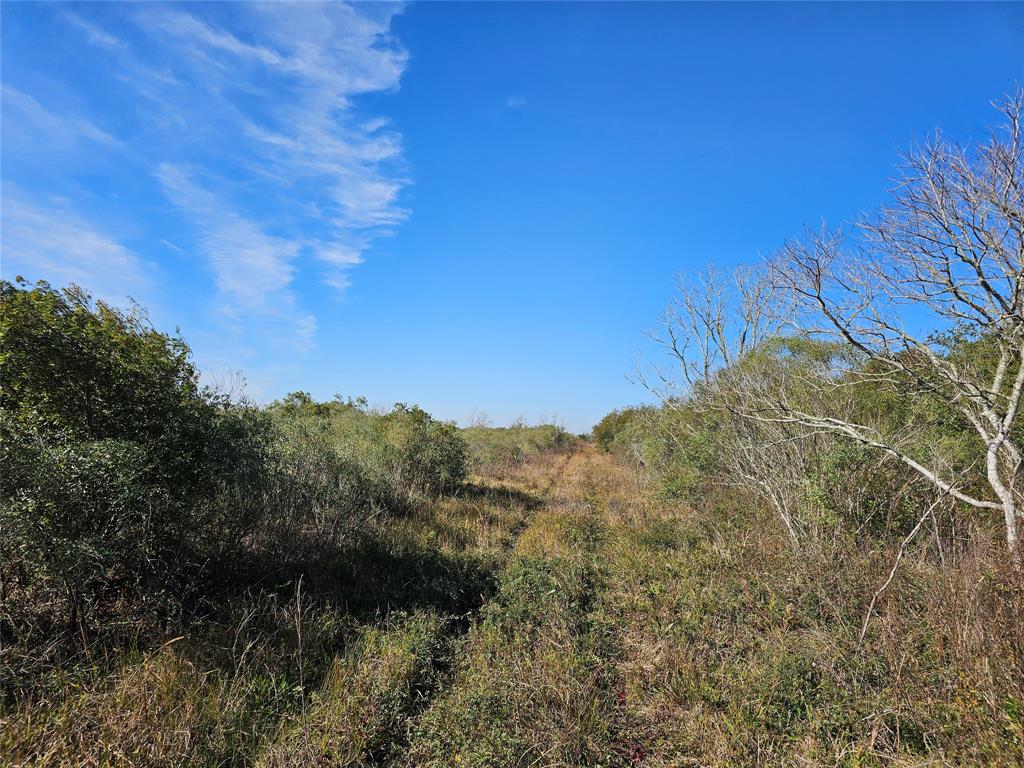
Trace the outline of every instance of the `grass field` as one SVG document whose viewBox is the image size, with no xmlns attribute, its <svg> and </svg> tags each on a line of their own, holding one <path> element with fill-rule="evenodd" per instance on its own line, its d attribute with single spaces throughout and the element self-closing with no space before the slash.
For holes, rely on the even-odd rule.
<svg viewBox="0 0 1024 768">
<path fill-rule="evenodd" d="M 236 608 L 196 623 L 188 632 L 132 649 L 95 649 L 80 665 L 53 674 L 32 698 L 6 712 L 0 730 L 0 761 L 6 765 L 521 766 L 854 765 L 1020 765 L 1022 717 L 1009 692 L 1019 689 L 1012 631 L 974 637 L 985 610 L 998 610 L 1001 585 L 983 574 L 961 572 L 965 602 L 976 611 L 958 626 L 928 610 L 918 573 L 896 590 L 864 645 L 857 644 L 860 612 L 873 584 L 851 584 L 842 567 L 825 580 L 813 564 L 799 565 L 759 519 L 725 508 L 715 515 L 653 499 L 637 472 L 587 444 L 535 455 L 527 462 L 470 479 L 460 492 L 391 520 L 356 545 L 347 558 L 310 565 L 288 590 L 249 592 L 232 603 Z"/>
</svg>

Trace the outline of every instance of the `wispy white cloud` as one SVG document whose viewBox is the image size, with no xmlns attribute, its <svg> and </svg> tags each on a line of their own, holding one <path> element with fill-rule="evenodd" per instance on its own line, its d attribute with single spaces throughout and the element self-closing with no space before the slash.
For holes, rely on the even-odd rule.
<svg viewBox="0 0 1024 768">
<path fill-rule="evenodd" d="M 505 102 L 505 106 L 511 109 L 523 108 L 527 103 L 527 98 L 520 96 L 509 96 Z"/>
<path fill-rule="evenodd" d="M 64 199 L 39 202 L 24 199 L 22 191 L 10 184 L 5 184 L 2 191 L 3 203 L 0 213 L 0 247 L 2 254 L 0 269 L 5 279 L 11 280 L 19 274 L 30 280 L 44 279 L 58 286 L 75 283 L 94 291 L 100 297 L 120 305 L 129 297 L 141 300 L 152 288 L 152 266 L 143 262 L 137 254 L 81 216 Z"/>
<path fill-rule="evenodd" d="M 124 46 L 123 42 L 115 36 L 96 25 L 84 19 L 80 16 L 72 12 L 67 12 L 63 14 L 64 20 L 70 25 L 75 27 L 85 35 L 87 40 L 92 44 L 96 46 L 110 48 L 120 48 Z"/>
<path fill-rule="evenodd" d="M 343 292 L 377 239 L 390 235 L 408 216 L 401 193 L 410 182 L 405 171 L 401 134 L 383 115 L 367 112 L 365 96 L 397 91 L 409 57 L 389 29 L 401 5 L 302 2 L 192 5 L 138 4 L 53 10 L 53 16 L 90 46 L 89 77 L 108 78 L 70 91 L 74 78 L 44 91 L 31 76 L 3 86 L 6 152 L 17 146 L 19 161 L 35 153 L 34 166 L 21 162 L 32 196 L 10 201 L 4 191 L 4 272 L 22 264 L 54 282 L 78 281 L 109 296 L 147 285 L 151 265 L 65 204 L 43 196 L 55 189 L 72 196 L 88 189 L 90 213 L 104 211 L 139 238 L 151 233 L 153 251 L 184 265 L 194 253 L 207 264 L 213 304 L 232 340 L 231 353 L 296 338 L 300 349 L 311 345 L 317 325 L 305 293 L 318 284 Z M 74 169 L 109 170 L 106 186 L 75 176 Z M 47 174 L 46 184 L 30 181 L 39 168 Z M 198 283 L 197 301 L 211 301 Z M 117 206 L 122 195 L 131 196 L 132 205 Z"/>
<path fill-rule="evenodd" d="M 198 233 L 198 248 L 209 262 L 214 273 L 216 285 L 224 301 L 221 308 L 229 317 L 236 318 L 247 312 L 276 318 L 289 323 L 306 343 L 315 331 L 315 318 L 296 309 L 295 297 L 289 288 L 295 271 L 294 262 L 300 246 L 296 241 L 267 234 L 259 225 L 230 208 L 215 194 L 200 184 L 183 168 L 166 163 L 157 168 L 157 177 L 167 197 L 186 214 Z"/>
<path fill-rule="evenodd" d="M 203 122 L 237 139 L 222 162 L 233 162 L 245 175 L 243 183 L 258 183 L 276 203 L 278 215 L 291 218 L 305 233 L 292 236 L 295 244 L 320 261 L 323 282 L 338 289 L 349 285 L 348 270 L 360 262 L 376 236 L 386 235 L 408 215 L 398 200 L 407 180 L 401 170 L 401 136 L 381 117 L 367 117 L 354 103 L 360 95 L 397 89 L 408 55 L 390 36 L 390 22 L 398 7 L 303 4 L 258 4 L 247 7 L 231 31 L 185 10 L 147 7 L 138 17 L 139 24 L 164 47 L 177 51 L 180 74 L 203 91 L 203 114 L 190 121 L 190 130 L 204 131 Z M 171 94 L 167 104 L 177 107 L 180 101 Z"/>
<path fill-rule="evenodd" d="M 45 108 L 36 98 L 5 83 L 2 87 L 2 101 L 5 113 L 9 115 L 11 110 L 15 112 L 21 126 L 28 127 L 37 132 L 35 137 L 37 141 L 41 137 L 44 141 L 46 150 L 52 152 L 55 145 L 75 143 L 84 140 L 95 142 L 113 147 L 120 143 L 112 135 L 101 129 L 84 117 L 64 114 L 59 115 Z"/>
</svg>

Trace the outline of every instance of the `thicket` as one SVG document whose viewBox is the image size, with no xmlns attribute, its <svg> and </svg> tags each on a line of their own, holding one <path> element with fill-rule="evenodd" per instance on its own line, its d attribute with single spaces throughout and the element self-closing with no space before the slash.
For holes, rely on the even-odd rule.
<svg viewBox="0 0 1024 768">
<path fill-rule="evenodd" d="M 509 427 L 471 426 L 463 429 L 462 433 L 469 447 L 474 467 L 480 471 L 498 472 L 512 468 L 540 454 L 563 451 L 575 444 L 578 439 L 558 425 L 548 424 L 530 426 L 515 424 Z"/>
<path fill-rule="evenodd" d="M 918 474 L 889 454 L 842 437 L 753 419 L 739 412 L 734 390 L 708 385 L 654 407 L 612 412 L 594 430 L 596 442 L 638 466 L 655 480 L 663 497 L 697 503 L 710 494 L 733 493 L 758 499 L 783 527 L 793 526 L 796 550 L 813 544 L 887 541 L 905 536 L 936 497 L 942 502 L 929 514 L 928 524 L 949 534 L 932 543 L 940 547 L 963 543 L 972 532 L 999 535 L 1000 517 L 975 515 L 947 495 L 937 494 Z M 820 391 L 808 386 L 808 379 L 844 350 L 778 337 L 753 350 L 738 363 L 715 374 L 719 381 L 741 377 L 744 383 L 770 380 L 783 389 L 779 396 L 794 404 L 812 401 L 852 421 L 906 434 L 902 449 L 923 461 L 940 453 L 944 464 L 955 468 L 960 488 L 980 493 L 985 484 L 984 469 L 970 459 L 976 437 L 946 402 L 924 394 L 910 398 L 908 382 L 861 382 L 845 388 L 821 379 L 830 389 L 831 401 L 822 404 Z M 973 347 L 975 357 L 985 354 L 982 345 Z"/>
<path fill-rule="evenodd" d="M 165 632 L 217 607 L 218 593 L 290 583 L 314 554 L 338 548 L 361 534 L 372 519 L 401 514 L 421 498 L 452 492 L 465 479 L 469 461 L 466 444 L 456 426 L 435 420 L 422 409 L 399 404 L 387 412 L 370 411 L 363 401 L 316 402 L 306 393 L 295 393 L 263 409 L 202 386 L 184 339 L 156 331 L 139 307 L 125 313 L 92 298 L 80 288 L 0 282 L 0 531 L 0 638 L 5 699 L 33 685 L 34 675 L 70 653 L 87 653 L 102 641 L 135 642 L 149 630 Z"/>
<path fill-rule="evenodd" d="M 921 517 L 915 531 L 944 510 L 970 516 L 972 526 L 1001 525 L 1010 557 L 1021 564 L 1018 529 L 1024 512 L 1021 406 L 1024 398 L 1024 232 L 1020 225 L 1024 208 L 1024 90 L 996 105 L 1006 121 L 971 151 L 938 138 L 905 154 L 889 203 L 852 226 L 805 232 L 760 265 L 681 277 L 679 294 L 666 313 L 659 340 L 676 369 L 657 376 L 663 411 L 632 442 L 635 454 L 672 470 L 664 473 L 679 494 L 706 478 L 751 492 L 773 509 L 794 548 L 845 528 L 860 534 L 875 529 L 880 515 L 901 531 L 900 505 Z M 626 427 L 606 418 L 609 444 Z"/>
<path fill-rule="evenodd" d="M 704 390 L 644 412 L 642 421 L 612 419 L 611 450 L 647 478 L 655 495 L 680 504 L 679 520 L 640 519 L 631 534 L 653 553 L 623 552 L 624 567 L 638 570 L 636 590 L 650 593 L 652 625 L 661 627 L 650 647 L 665 649 L 653 671 L 643 665 L 638 700 L 650 701 L 666 719 L 650 732 L 661 754 L 698 756 L 701 764 L 875 764 L 1018 765 L 1024 755 L 1024 592 L 1019 571 L 1006 547 L 999 514 L 983 515 L 937 491 L 911 468 L 878 450 L 830 435 L 769 431 L 730 412 L 720 393 Z M 892 423 L 912 437 L 903 446 L 924 461 L 940 452 L 959 471 L 962 487 L 982 492 L 985 470 L 969 461 L 975 438 L 958 420 L 947 402 L 909 399 L 906 390 L 880 383 L 855 388 L 842 413 L 862 424 Z M 779 344 L 741 363 L 761 370 L 808 365 L 805 358 Z M 790 403 L 799 400 L 800 378 L 788 375 Z"/>
<path fill-rule="evenodd" d="M 999 105 L 1007 123 L 971 152 L 939 138 L 906 154 L 890 204 L 851 228 L 809 232 L 760 265 L 684 276 L 658 339 L 673 367 L 652 377 L 659 407 L 612 412 L 594 428 L 594 441 L 635 464 L 663 497 L 681 500 L 705 533 L 684 547 L 676 587 L 694 625 L 669 668 L 688 718 L 679 727 L 716 764 L 744 741 L 752 762 L 874 764 L 890 760 L 915 764 L 1012 765 L 1024 758 L 1024 595 L 1019 531 L 1024 515 L 1024 425 L 1019 412 L 1024 396 L 1024 143 L 1021 132 L 1024 92 Z M 717 718 L 689 717 L 710 710 Z"/>
</svg>

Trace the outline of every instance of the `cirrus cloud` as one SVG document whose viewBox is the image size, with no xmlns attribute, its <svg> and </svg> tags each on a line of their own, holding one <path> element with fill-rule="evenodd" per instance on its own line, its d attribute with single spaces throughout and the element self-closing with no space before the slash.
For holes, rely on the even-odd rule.
<svg viewBox="0 0 1024 768">
<path fill-rule="evenodd" d="M 160 287 L 152 264 L 104 232 L 130 228 L 136 247 L 172 248 L 183 265 L 197 256 L 205 267 L 187 278 L 200 296 L 205 275 L 214 298 L 214 314 L 232 335 L 249 334 L 245 346 L 259 345 L 251 329 L 276 328 L 277 339 L 297 333 L 300 349 L 310 347 L 316 326 L 307 287 L 319 284 L 328 295 L 344 291 L 377 239 L 391 235 L 409 214 L 400 201 L 409 180 L 403 166 L 402 136 L 386 117 L 366 109 L 365 97 L 397 91 L 409 57 L 389 29 L 402 6 L 307 2 L 197 5 L 129 4 L 53 10 L 53 22 L 89 69 L 89 78 L 58 70 L 42 79 L 26 70 L 15 84 L 4 77 L 5 150 L 18 145 L 18 166 L 5 163 L 4 178 L 23 187 L 16 200 L 4 186 L 4 270 L 29 261 L 53 281 L 72 279 L 107 295 L 137 286 Z M 88 195 L 86 206 L 52 199 Z M 100 188 L 94 180 L 105 164 L 109 176 Z"/>
</svg>

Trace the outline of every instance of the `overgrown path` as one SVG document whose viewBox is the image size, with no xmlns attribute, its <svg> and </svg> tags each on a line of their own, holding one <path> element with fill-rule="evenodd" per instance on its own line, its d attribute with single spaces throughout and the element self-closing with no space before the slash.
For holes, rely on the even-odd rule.
<svg viewBox="0 0 1024 768">
<path fill-rule="evenodd" d="M 585 447 L 566 456 L 548 457 L 502 478 L 480 478 L 460 502 L 442 502 L 431 530 L 460 527 L 476 530 L 476 542 L 499 562 L 491 588 L 478 608 L 457 620 L 422 612 L 369 627 L 331 671 L 314 699 L 261 756 L 264 765 L 314 765 L 320 759 L 331 765 L 433 766 L 638 765 L 646 748 L 636 740 L 622 667 L 625 642 L 613 598 L 623 591 L 620 575 L 614 566 L 622 528 L 639 511 L 630 504 L 638 497 L 635 478 L 607 456 Z M 466 506 L 468 497 L 485 503 Z"/>
<path fill-rule="evenodd" d="M 433 594 L 426 603 L 405 602 L 396 594 L 396 603 L 408 609 L 390 610 L 381 622 L 370 622 L 335 662 L 307 706 L 280 724 L 278 736 L 262 750 L 258 763 L 265 766 L 336 765 L 403 765 L 415 755 L 421 725 L 459 682 L 464 657 L 504 587 L 507 573 L 517 559 L 518 544 L 552 504 L 578 456 L 558 451 L 536 456 L 526 463 L 474 477 L 458 494 L 419 510 L 408 518 L 394 521 L 390 531 L 392 553 L 410 549 L 426 554 L 441 567 L 413 568 L 401 586 Z M 375 586 L 372 593 L 395 592 Z"/>
<path fill-rule="evenodd" d="M 0 726 L 0 756 L 14 755 L 11 765 L 196 766 L 385 766 L 389 768 L 672 768 L 709 765 L 883 765 L 877 754 L 908 754 L 906 765 L 935 765 L 934 749 L 901 715 L 887 680 L 887 656 L 866 654 L 856 645 L 858 626 L 840 623 L 849 611 L 828 564 L 809 576 L 775 529 L 750 525 L 750 509 L 714 498 L 716 515 L 655 499 L 637 472 L 585 443 L 570 453 L 541 453 L 522 463 L 473 478 L 461 491 L 387 520 L 365 541 L 305 572 L 301 596 L 261 592 L 239 608 L 240 618 L 127 659 L 109 676 L 82 679 L 45 706 L 35 705 Z M 987 743 L 957 737 L 967 756 L 960 764 L 1015 765 L 1014 756 L 990 736 Z M 937 699 L 934 710 L 944 718 L 949 710 Z M 1001 759 L 973 759 L 982 750 Z"/>
<path fill-rule="evenodd" d="M 808 563 L 795 556 L 778 530 L 751 522 L 756 513 L 735 496 L 711 498 L 715 514 L 660 500 L 644 486 L 641 474 L 585 444 L 571 459 L 519 536 L 497 579 L 497 590 L 453 649 L 453 665 L 445 685 L 409 723 L 408 745 L 389 762 L 395 766 L 470 766 L 474 768 L 583 766 L 665 768 L 687 766 L 1019 765 L 1024 757 L 1019 699 L 1008 699 L 1002 732 L 971 736 L 969 710 L 950 693 L 959 690 L 977 710 L 986 705 L 971 681 L 950 681 L 941 695 L 921 702 L 919 689 L 899 690 L 901 674 L 923 676 L 922 669 L 944 669 L 937 661 L 944 653 L 919 619 L 902 630 L 911 637 L 904 647 L 866 649 L 858 641 L 859 621 L 871 588 L 844 586 L 835 563 L 823 559 Z M 929 736 L 917 723 L 933 723 Z"/>
<path fill-rule="evenodd" d="M 573 454 L 519 537 L 510 558 L 498 575 L 496 595 L 484 605 L 471 630 L 459 641 L 449 682 L 410 724 L 409 751 L 394 760 L 395 765 L 437 766 L 618 765 L 639 764 L 645 748 L 630 737 L 631 715 L 620 670 L 624 640 L 608 602 L 618 583 L 613 563 L 633 478 L 609 458 L 586 447 Z"/>
</svg>

